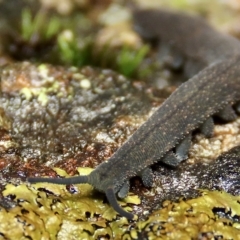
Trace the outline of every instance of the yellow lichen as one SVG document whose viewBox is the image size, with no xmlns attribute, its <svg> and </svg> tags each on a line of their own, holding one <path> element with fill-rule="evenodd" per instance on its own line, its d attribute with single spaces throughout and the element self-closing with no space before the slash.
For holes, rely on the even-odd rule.
<svg viewBox="0 0 240 240">
<path fill-rule="evenodd" d="M 149 237 L 146 239 L 196 239 L 203 234 L 210 234 L 214 239 L 214 236 L 220 236 L 224 239 L 240 239 L 240 233 L 236 223 L 233 224 L 233 220 L 220 217 L 212 211 L 216 208 L 224 209 L 226 213 L 230 213 L 231 217 L 240 216 L 240 196 L 233 196 L 225 192 L 213 191 L 203 191 L 201 197 L 186 201 L 182 200 L 178 203 L 174 203 L 167 201 L 163 204 L 164 206 L 162 209 L 152 213 L 147 221 L 141 221 L 137 223 L 137 227 L 130 232 L 125 234 L 124 239 L 138 239 L 138 235 L 142 232 Z"/>
<path fill-rule="evenodd" d="M 28 238 L 37 239 L 112 239 L 139 239 L 139 236 L 144 236 L 148 239 L 195 239 L 202 234 L 207 234 L 213 236 L 222 236 L 223 239 L 240 239 L 239 222 L 234 222 L 233 217 L 240 217 L 240 196 L 233 196 L 225 192 L 211 191 L 202 191 L 202 195 L 198 198 L 185 201 L 182 200 L 177 203 L 169 201 L 165 201 L 162 209 L 156 211 L 151 214 L 146 221 L 139 221 L 135 218 L 135 222 L 130 231 L 128 219 L 121 217 L 117 217 L 117 214 L 109 204 L 103 202 L 104 195 L 98 193 L 88 184 L 75 185 L 76 193 L 72 195 L 64 185 L 60 185 L 44 183 L 39 183 L 32 185 L 22 184 L 18 186 L 7 184 L 2 196 L 12 198 L 16 203 L 16 207 L 6 210 L 0 207 L 0 232 L 6 239 L 24 239 Z M 126 210 L 130 210 L 128 203 L 138 204 L 140 201 L 137 196 L 129 195 L 127 198 L 119 202 Z M 214 212 L 215 208 L 222 209 L 231 217 L 224 218 Z M 78 171 L 83 175 L 89 174 L 93 169 L 88 168 L 79 168 Z M 68 177 L 68 174 L 63 170 L 55 168 L 56 173 L 63 177 Z"/>
<path fill-rule="evenodd" d="M 112 239 L 118 239 L 127 229 L 128 222 L 126 218 L 121 217 L 117 219 L 117 214 L 108 203 L 103 203 L 104 194 L 97 194 L 89 184 L 76 185 L 77 194 L 70 194 L 65 185 L 60 185 L 44 183 L 38 183 L 33 185 L 22 184 L 18 186 L 8 184 L 3 192 L 3 196 L 13 198 L 18 203 L 16 207 L 12 208 L 7 211 L 0 208 L 0 221 L 5 224 L 0 224 L 0 234 L 4 235 L 7 239 L 24 239 L 24 237 L 30 237 L 33 239 L 96 239 L 106 236 Z M 127 202 L 140 202 L 136 197 L 132 196 L 119 204 L 127 206 Z M 78 168 L 80 174 L 88 174 L 93 170 L 89 168 Z M 54 169 L 58 174 L 65 177 L 68 177 L 67 173 L 60 169 Z M 14 232 L 9 230 L 14 228 Z"/>
</svg>

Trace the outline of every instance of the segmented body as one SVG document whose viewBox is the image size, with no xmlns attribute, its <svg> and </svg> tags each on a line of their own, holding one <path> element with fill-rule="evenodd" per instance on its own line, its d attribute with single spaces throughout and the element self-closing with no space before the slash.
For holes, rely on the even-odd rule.
<svg viewBox="0 0 240 240">
<path fill-rule="evenodd" d="M 155 38 L 165 44 L 169 43 L 176 54 L 176 58 L 183 57 L 185 64 L 185 72 L 187 76 L 196 75 L 179 87 L 159 108 L 123 145 L 108 161 L 101 164 L 88 176 L 82 176 L 65 179 L 56 179 L 30 178 L 29 182 L 50 182 L 59 184 L 82 183 L 89 183 L 99 190 L 105 192 L 114 209 L 127 218 L 132 218 L 133 215 L 124 211 L 118 204 L 115 197 L 115 193 L 121 191 L 131 177 L 141 174 L 142 171 L 156 162 L 166 160 L 166 155 L 191 133 L 194 130 L 201 127 L 211 116 L 219 112 L 226 107 L 240 100 L 240 42 L 232 37 L 223 34 L 216 31 L 199 18 L 194 18 L 181 14 L 162 11 L 146 10 L 138 10 L 133 14 L 136 28 L 143 37 L 149 39 Z M 202 68 L 204 69 L 196 74 Z M 160 53 L 166 52 L 165 50 Z"/>
</svg>

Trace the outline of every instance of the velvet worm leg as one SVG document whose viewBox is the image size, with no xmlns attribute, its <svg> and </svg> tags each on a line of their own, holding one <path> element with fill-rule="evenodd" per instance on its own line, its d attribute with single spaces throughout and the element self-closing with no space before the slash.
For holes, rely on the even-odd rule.
<svg viewBox="0 0 240 240">
<path fill-rule="evenodd" d="M 122 208 L 120 206 L 117 201 L 115 194 L 113 190 L 113 188 L 107 188 L 106 193 L 105 191 L 108 200 L 110 204 L 116 212 L 117 212 L 122 216 L 126 217 L 126 218 L 131 220 L 132 218 L 133 220 L 134 215 L 128 212 L 127 212 Z"/>
</svg>

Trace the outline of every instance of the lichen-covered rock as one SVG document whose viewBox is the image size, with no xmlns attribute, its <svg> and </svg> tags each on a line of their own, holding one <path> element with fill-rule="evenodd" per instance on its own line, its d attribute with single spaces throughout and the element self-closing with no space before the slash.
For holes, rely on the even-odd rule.
<svg viewBox="0 0 240 240">
<path fill-rule="evenodd" d="M 127 233 L 125 233 L 122 239 L 147 239 L 151 240 L 160 239 L 205 239 L 240 239 L 240 226 L 239 222 L 240 212 L 239 196 L 234 197 L 231 195 L 224 192 L 214 191 L 213 192 L 207 191 L 203 191 L 201 197 L 185 201 L 184 199 L 174 203 L 169 201 L 164 202 L 162 209 L 152 213 L 146 221 L 141 221 L 137 223 L 135 228 Z"/>
<path fill-rule="evenodd" d="M 80 162 L 85 161 L 84 165 L 93 167 L 100 163 L 103 159 L 108 157 L 134 130 L 134 128 L 142 123 L 146 117 L 143 113 L 149 105 L 148 95 L 145 96 L 146 100 L 145 106 L 138 103 L 137 100 L 131 101 L 135 97 L 132 92 L 136 91 L 136 87 L 122 75 L 118 75 L 110 70 L 103 70 L 87 67 L 80 69 L 72 67 L 67 68 L 61 67 L 56 67 L 46 64 L 34 64 L 27 62 L 23 62 L 9 65 L 2 67 L 0 74 L 1 80 L 1 93 L 0 103 L 2 108 L 10 122 L 2 121 L 6 126 L 12 125 L 10 131 L 13 138 L 19 143 L 18 154 L 25 161 L 36 160 L 52 166 L 63 161 L 72 161 L 73 158 Z M 124 117 L 130 111 L 136 116 Z M 142 109 L 139 119 L 136 118 L 139 109 Z M 141 91 L 138 91 L 137 95 L 142 95 Z M 133 129 L 132 123 L 136 124 Z M 108 133 L 105 131 L 109 127 Z"/>
<path fill-rule="evenodd" d="M 0 65 L 9 64 L 0 68 L 1 89 L 0 98 L 0 238 L 7 239 L 185 239 L 198 239 L 240 239 L 239 232 L 240 209 L 239 204 L 239 148 L 234 149 L 215 160 L 221 153 L 240 143 L 240 120 L 224 125 L 215 126 L 214 138 L 207 139 L 199 135 L 195 137 L 189 154 L 190 158 L 174 170 L 160 164 L 154 165 L 154 186 L 150 189 L 144 188 L 138 178 L 132 179 L 131 192 L 127 198 L 120 202 L 121 206 L 139 216 L 139 220 L 129 222 L 117 214 L 107 202 L 104 195 L 95 191 L 89 185 L 69 186 L 57 186 L 50 184 L 42 184 L 28 185 L 25 180 L 29 176 L 67 177 L 77 174 L 76 169 L 81 166 L 78 170 L 80 174 L 89 174 L 89 167 L 93 168 L 110 157 L 123 143 L 156 109 L 177 86 L 171 85 L 165 77 L 170 73 L 165 68 L 162 73 L 156 72 L 152 81 L 130 80 L 110 70 L 87 67 L 82 68 L 58 66 L 42 63 L 36 64 L 29 61 L 14 63 L 12 57 L 23 60 L 26 56 L 35 57 L 44 56 L 32 42 L 18 42 L 22 37 L 19 29 L 14 29 L 17 37 L 9 41 L 4 31 L 10 29 L 6 23 L 6 14 L 16 25 L 16 19 L 21 19 L 21 8 L 27 0 L 17 1 L 17 9 L 15 1 L 0 1 Z M 49 43 L 40 44 L 42 39 L 38 36 L 37 41 L 44 49 L 45 54 Z M 197 191 L 199 189 L 222 190 L 227 192 Z M 2 54 L 13 53 L 3 61 Z M 211 9 L 207 6 L 202 12 L 206 14 Z M 34 13 L 40 7 L 31 7 Z M 187 1 L 181 1 L 181 9 Z M 154 60 L 148 58 L 146 63 Z M 167 0 L 167 4 L 173 4 Z M 176 5 L 180 2 L 175 0 Z"/>
<path fill-rule="evenodd" d="M 117 218 L 117 214 L 108 203 L 103 202 L 103 198 L 96 195 L 90 185 L 85 184 L 75 188 L 73 196 L 64 186 L 60 186 L 49 184 L 42 184 L 40 183 L 33 186 L 29 186 L 25 184 L 21 184 L 17 186 L 10 184 L 6 185 L 3 196 L 16 202 L 16 205 L 8 209 L 1 208 L 0 215 L 1 224 L 0 225 L 0 234 L 7 239 L 23 239 L 27 238 L 36 239 L 69 239 L 73 238 L 80 239 L 97 239 L 100 237 L 106 237 L 106 239 L 120 239 L 122 234 L 128 229 L 128 221 L 124 218 Z M 129 203 L 140 204 L 139 198 L 130 195 L 121 205 L 127 207 L 127 211 L 132 209 L 125 205 Z M 92 169 L 84 168 L 78 170 L 85 174 L 89 174 Z M 66 172 L 56 168 L 57 173 L 62 176 L 67 177 Z"/>
</svg>

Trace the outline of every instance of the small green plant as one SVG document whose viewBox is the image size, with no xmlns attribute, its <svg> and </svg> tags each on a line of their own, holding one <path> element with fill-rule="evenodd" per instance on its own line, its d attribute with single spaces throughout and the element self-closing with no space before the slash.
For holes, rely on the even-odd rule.
<svg viewBox="0 0 240 240">
<path fill-rule="evenodd" d="M 57 46 L 54 50 L 57 57 L 53 57 L 56 61 L 65 64 L 80 67 L 87 65 L 97 66 L 104 68 L 111 68 L 128 77 L 139 74 L 138 68 L 143 59 L 149 51 L 149 48 L 146 44 L 139 49 L 133 49 L 133 47 L 127 46 L 122 46 L 120 49 L 112 48 L 109 43 L 104 44 L 101 48 L 96 48 L 94 34 L 93 32 L 90 36 L 78 37 L 74 26 L 79 23 L 79 16 L 75 20 L 75 18 L 70 22 L 66 19 L 59 18 L 55 16 L 49 16 L 49 13 L 44 9 L 39 10 L 35 16 L 28 7 L 22 11 L 21 26 L 21 36 L 23 40 L 33 46 L 40 42 L 48 41 L 55 37 Z M 91 25 L 85 18 L 81 16 L 81 21 L 85 27 L 91 27 Z M 60 27 L 62 30 L 60 33 Z"/>
<path fill-rule="evenodd" d="M 24 8 L 22 12 L 21 25 L 21 32 L 22 38 L 26 41 L 31 42 L 35 42 L 37 38 L 38 39 L 41 38 L 41 40 L 47 40 L 51 38 L 55 35 L 56 35 L 60 28 L 60 21 L 57 17 L 51 16 L 50 18 L 45 10 L 41 10 L 34 16 L 33 17 L 32 12 L 28 8 Z"/>
<path fill-rule="evenodd" d="M 77 39 L 74 33 L 70 30 L 66 30 L 59 34 L 59 35 L 57 39 L 57 44 L 59 52 L 60 57 L 63 62 L 67 64 L 76 66 L 80 67 L 89 64 L 91 64 L 91 58 L 92 46 L 93 42 L 91 37 L 86 37 L 81 40 L 81 41 Z"/>
<path fill-rule="evenodd" d="M 124 75 L 128 77 L 131 77 L 136 71 L 143 59 L 149 51 L 149 46 L 147 45 L 143 45 L 140 49 L 134 50 L 131 48 L 127 46 L 123 46 L 123 47 L 119 52 L 116 60 L 117 70 Z"/>
<path fill-rule="evenodd" d="M 80 67 L 85 65 L 89 65 L 96 66 L 103 68 L 111 68 L 128 77 L 132 77 L 136 73 L 139 66 L 143 59 L 149 51 L 149 46 L 147 45 L 142 46 L 140 49 L 134 49 L 128 46 L 124 46 L 119 49 L 114 49 L 107 43 L 99 49 L 94 48 L 94 41 L 93 37 L 86 37 L 82 39 L 78 39 L 75 35 L 72 30 L 65 30 L 58 36 L 57 41 L 58 48 L 61 61 L 66 64 Z"/>
</svg>

